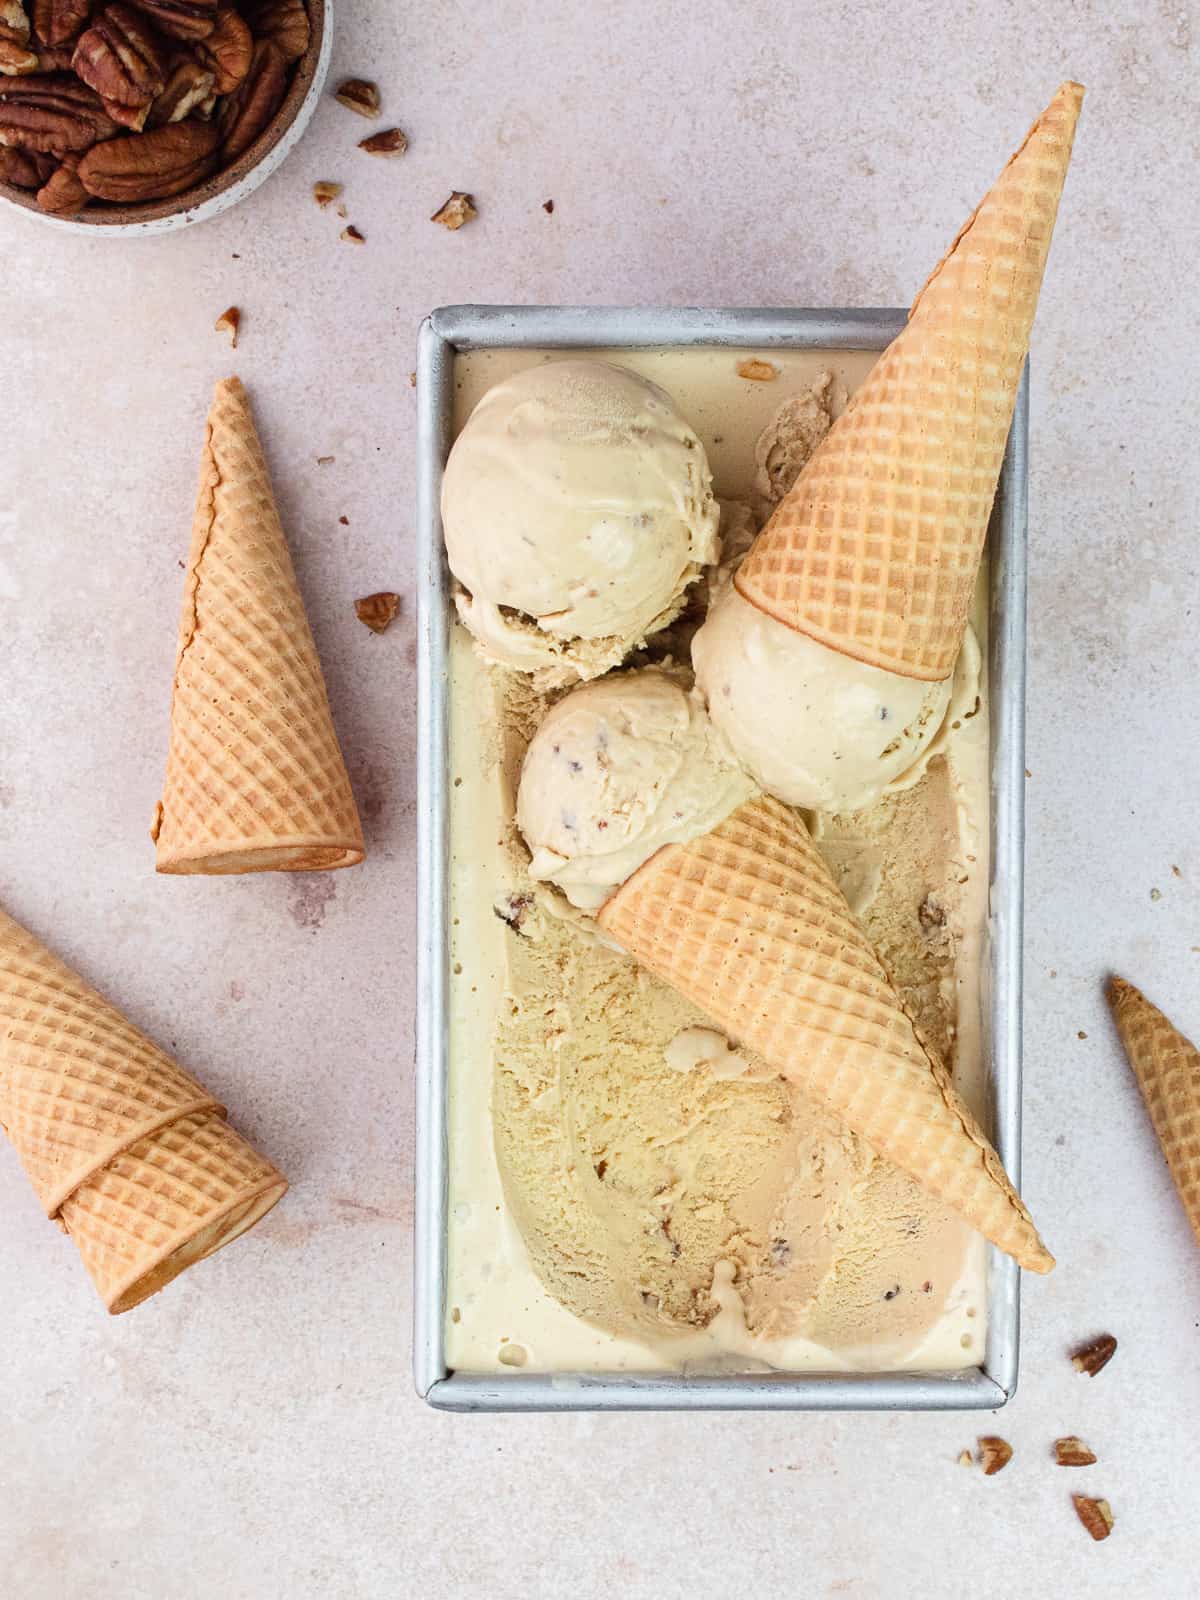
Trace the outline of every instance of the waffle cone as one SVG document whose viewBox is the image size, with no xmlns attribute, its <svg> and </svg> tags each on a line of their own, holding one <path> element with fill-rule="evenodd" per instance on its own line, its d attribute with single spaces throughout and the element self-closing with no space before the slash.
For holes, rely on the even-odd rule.
<svg viewBox="0 0 1200 1600">
<path fill-rule="evenodd" d="M 113 1314 L 129 1310 L 168 1284 L 183 1271 L 247 1231 L 281 1199 L 288 1186 L 282 1175 L 213 1111 L 190 1114 L 122 1152 L 80 1186 L 62 1207 L 62 1218 L 104 1303 Z"/>
<path fill-rule="evenodd" d="M 1064 83 L 916 298 L 906 327 L 889 346 L 773 515 L 736 575 L 735 586 L 747 600 L 782 623 L 858 660 L 917 679 L 940 681 L 952 672 L 965 628 L 1083 94 L 1081 85 Z"/>
<path fill-rule="evenodd" d="M 954 1088 L 946 1067 L 924 1045 L 866 938 L 803 826 L 786 807 L 767 797 L 756 797 L 701 839 L 661 849 L 611 896 L 598 914 L 602 928 L 647 968 L 703 1009 L 732 1038 L 751 1048 L 1023 1266 L 1043 1273 L 1055 1265 L 993 1149 Z"/>
<path fill-rule="evenodd" d="M 1109 986 L 1109 999 L 1124 1048 L 1135 1073 L 1156 1134 L 1196 1240 L 1200 1244 L 1200 1052 L 1136 987 L 1115 976 Z"/>
<path fill-rule="evenodd" d="M 5 1129 L 49 1218 L 57 1215 L 65 1199 L 96 1170 L 155 1131 L 191 1112 L 222 1110 L 210 1094 L 29 933 L 0 910 L 0 1125 Z"/>
<path fill-rule="evenodd" d="M 170 743 L 164 787 L 153 830 L 159 872 L 181 874 L 327 869 L 357 864 L 364 856 L 361 827 L 331 716 L 323 676 L 272 492 L 268 471 L 243 386 L 237 378 L 218 383 L 208 421 L 185 586 L 172 698 Z"/>
</svg>

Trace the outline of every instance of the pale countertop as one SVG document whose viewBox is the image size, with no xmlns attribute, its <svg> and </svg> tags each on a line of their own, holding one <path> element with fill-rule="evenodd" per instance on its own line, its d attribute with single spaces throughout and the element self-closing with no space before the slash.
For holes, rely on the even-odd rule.
<svg viewBox="0 0 1200 1600">
<path fill-rule="evenodd" d="M 412 146 L 401 162 L 374 162 L 353 148 L 369 128 L 328 98 L 284 168 L 235 211 L 177 236 L 126 243 L 64 236 L 4 211 L 6 421 L 0 530 L 0 898 L 197 1071 L 293 1180 L 292 1194 L 257 1231 L 125 1318 L 105 1317 L 71 1245 L 43 1220 L 14 1158 L 0 1149 L 0 1332 L 6 1381 L 0 1449 L 0 1563 L 6 1600 L 355 1600 L 365 1596 L 686 1598 L 702 1593 L 1001 1599 L 1048 1592 L 1177 1600 L 1194 1586 L 1200 1263 L 1108 1022 L 1100 982 L 1112 967 L 1144 986 L 1186 1030 L 1200 1034 L 1200 698 L 1195 689 L 1200 486 L 1190 365 L 1199 305 L 1199 19 L 1187 0 L 1061 7 L 840 3 L 795 14 L 765 0 L 392 6 L 340 0 L 333 74 L 373 77 Z M 1037 327 L 1033 359 L 1025 1192 L 1062 1264 L 1050 1280 L 1026 1280 L 1022 1390 L 1000 1416 L 442 1416 L 421 1406 L 410 1386 L 414 791 L 413 426 L 415 329 L 429 308 L 454 301 L 813 305 L 905 303 L 1062 76 L 1090 87 Z M 161 777 L 177 609 L 203 419 L 212 381 L 233 369 L 250 385 L 369 837 L 368 863 L 340 875 L 193 881 L 156 878 L 147 828 Z M 367 246 L 354 249 L 309 198 L 315 178 L 340 179 Z M 995 1480 L 957 1466 L 958 1451 L 988 1430 L 1012 1440 L 1015 1461 Z M 1068 1494 L 1083 1487 L 1112 1501 L 1117 1531 L 1094 1547 L 1074 1519 Z M 404 592 L 402 616 L 382 638 L 357 623 L 352 600 L 381 587 Z M 1122 1348 L 1099 1379 L 1077 1377 L 1065 1349 L 1108 1328 Z M 480 218 L 454 235 L 427 220 L 454 187 L 475 193 Z M 1073 1474 L 1047 1460 L 1053 1438 L 1081 1433 L 1102 1462 Z M 231 301 L 245 312 L 234 358 L 212 322 Z"/>
</svg>

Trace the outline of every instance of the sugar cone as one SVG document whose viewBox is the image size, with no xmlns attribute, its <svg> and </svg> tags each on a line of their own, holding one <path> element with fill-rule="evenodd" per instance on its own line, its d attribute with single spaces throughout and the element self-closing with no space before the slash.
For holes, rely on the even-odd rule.
<svg viewBox="0 0 1200 1600">
<path fill-rule="evenodd" d="M 955 1090 L 945 1066 L 925 1047 L 848 905 L 802 825 L 786 807 L 765 796 L 746 802 L 706 837 L 660 850 L 613 894 L 599 912 L 599 925 L 637 960 L 704 1010 L 732 1038 L 752 1049 L 1026 1268 L 1046 1273 L 1055 1265 L 991 1146 Z"/>
<path fill-rule="evenodd" d="M 191 1112 L 222 1109 L 208 1092 L 22 927 L 0 910 L 0 1126 L 4 1127 L 48 1216 L 56 1217 L 65 1199 L 94 1171 L 156 1130 Z"/>
<path fill-rule="evenodd" d="M 246 1232 L 281 1199 L 288 1186 L 281 1174 L 248 1144 L 215 1112 L 200 1112 L 188 1116 L 123 1152 L 79 1187 L 63 1205 L 61 1216 L 103 1301 L 112 1313 L 127 1311 L 165 1286 L 183 1271 Z"/>
<path fill-rule="evenodd" d="M 1115 976 L 1109 986 L 1109 999 L 1123 1045 L 1135 1073 L 1156 1134 L 1196 1240 L 1200 1244 L 1200 1052 L 1136 987 Z"/>
<path fill-rule="evenodd" d="M 73 1237 L 110 1312 L 127 1310 L 256 1223 L 287 1190 L 286 1180 L 226 1124 L 223 1106 L 24 929 L 0 910 L 0 1123 L 13 1143 L 43 1206 Z"/>
<path fill-rule="evenodd" d="M 268 472 L 243 386 L 236 377 L 217 384 L 208 422 L 185 586 L 171 707 L 171 735 L 164 788 L 153 828 L 159 872 L 181 874 L 326 869 L 357 864 L 364 856 L 361 827 L 332 721 L 323 676 L 272 493 Z"/>
<path fill-rule="evenodd" d="M 917 679 L 941 681 L 951 673 L 962 641 L 1082 98 L 1082 87 L 1068 81 L 1059 90 L 916 298 L 906 327 L 888 348 L 815 452 L 734 578 L 739 593 L 765 613 L 855 659 Z"/>
</svg>

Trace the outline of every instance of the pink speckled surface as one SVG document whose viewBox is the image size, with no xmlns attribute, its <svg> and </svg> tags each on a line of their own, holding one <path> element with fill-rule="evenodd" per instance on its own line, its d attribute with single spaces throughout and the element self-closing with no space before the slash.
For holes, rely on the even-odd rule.
<svg viewBox="0 0 1200 1600">
<path fill-rule="evenodd" d="M 6 416 L 0 506 L 0 897 L 195 1070 L 293 1180 L 292 1194 L 255 1233 L 124 1319 L 106 1320 L 69 1243 L 46 1224 L 15 1162 L 0 1149 L 0 1315 L 6 1383 L 0 1457 L 0 1588 L 17 1600 L 355 1597 L 689 1596 L 701 1593 L 1007 1598 L 1046 1591 L 1174 1600 L 1194 1584 L 1196 1487 L 1184 1460 L 1200 1423 L 1200 1264 L 1102 1006 L 1101 977 L 1116 966 L 1197 1035 L 1200 711 L 1194 685 L 1200 495 L 1189 357 L 1198 313 L 1200 29 L 1186 2 L 1059 7 L 830 4 L 807 14 L 757 0 L 397 6 L 341 0 L 333 75 L 373 76 L 412 146 L 401 162 L 373 161 L 353 148 L 370 128 L 327 98 L 295 155 L 241 208 L 180 236 L 129 243 L 64 237 L 4 211 Z M 444 1417 L 425 1411 L 409 1382 L 413 855 L 413 345 L 421 315 L 454 300 L 894 305 L 909 297 L 1058 80 L 1069 73 L 1090 87 L 1035 338 L 1033 398 L 1026 1191 L 1062 1266 L 1026 1288 L 1023 1389 L 1001 1417 Z M 236 368 L 251 387 L 368 834 L 367 865 L 330 877 L 158 880 L 147 830 L 161 775 L 175 624 L 204 413 L 212 380 Z M 957 1451 L 993 1427 L 1014 1442 L 1014 1462 L 995 1480 L 955 1465 Z M 1064 1349 L 1103 1327 L 1120 1336 L 1119 1356 L 1094 1382 L 1075 1376 Z M 404 592 L 402 615 L 382 638 L 356 622 L 353 598 L 382 587 Z M 1109 1497 L 1117 1531 L 1094 1548 L 1073 1518 L 1071 1489 Z M 340 179 L 366 248 L 339 243 L 340 220 L 311 203 L 315 178 Z M 475 193 L 480 219 L 453 235 L 426 220 L 454 187 Z M 1082 1434 L 1102 1460 L 1077 1474 L 1050 1464 L 1053 1437 Z M 244 308 L 241 348 L 232 358 L 211 323 L 230 301 Z"/>
</svg>

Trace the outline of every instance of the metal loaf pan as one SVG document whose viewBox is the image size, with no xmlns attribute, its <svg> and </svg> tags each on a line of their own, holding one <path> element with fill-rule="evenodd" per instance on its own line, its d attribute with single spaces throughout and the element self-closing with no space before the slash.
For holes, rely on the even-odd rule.
<svg viewBox="0 0 1200 1600">
<path fill-rule="evenodd" d="M 787 310 L 457 306 L 438 309 L 421 325 L 418 356 L 418 623 L 419 631 L 418 784 L 418 983 L 414 1376 L 418 1392 L 435 1408 L 460 1411 L 639 1410 L 986 1410 L 1004 1405 L 1017 1387 L 1020 1272 L 1012 1260 L 989 1246 L 988 1334 L 983 1365 L 947 1373 L 683 1375 L 607 1374 L 471 1374 L 447 1370 L 444 1335 L 447 1250 L 448 946 L 448 642 L 452 611 L 439 514 L 440 482 L 451 439 L 455 353 L 478 348 L 648 348 L 706 346 L 882 350 L 904 326 L 902 310 Z M 990 529 L 991 880 L 984 1042 L 992 1138 L 1015 1183 L 1020 1176 L 1028 371 L 1020 388 Z"/>
</svg>

